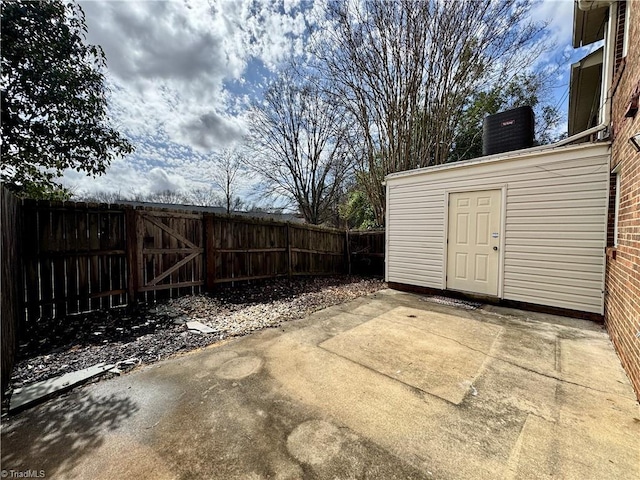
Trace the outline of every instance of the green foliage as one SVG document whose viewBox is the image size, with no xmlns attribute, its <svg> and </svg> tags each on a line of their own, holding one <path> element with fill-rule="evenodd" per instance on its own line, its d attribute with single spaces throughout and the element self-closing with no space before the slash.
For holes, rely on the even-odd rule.
<svg viewBox="0 0 640 480">
<path fill-rule="evenodd" d="M 2 2 L 1 11 L 2 74 L 1 78 L 2 152 L 0 159 L 0 179 L 22 195 L 61 191 L 57 180 L 68 167 L 94 176 L 104 173 L 113 158 L 133 152 L 133 146 L 108 124 L 105 80 L 102 70 L 105 66 L 105 58 L 101 47 L 84 44 L 86 28 L 83 12 L 79 5 L 58 0 L 33 2 L 23 0 Z"/>
<path fill-rule="evenodd" d="M 73 192 L 67 188 L 56 185 L 46 185 L 30 182 L 16 189 L 14 185 L 9 185 L 7 186 L 18 195 L 27 198 L 39 200 L 46 200 L 69 201 L 73 196 Z"/>
<path fill-rule="evenodd" d="M 376 221 L 376 217 L 374 209 L 366 194 L 361 189 L 353 189 L 349 194 L 345 202 L 339 206 L 339 213 L 341 218 L 346 221 L 349 228 L 356 229 L 367 229 L 380 227 Z"/>
<path fill-rule="evenodd" d="M 546 104 L 542 101 L 546 85 L 544 76 L 538 73 L 531 74 L 518 74 L 506 85 L 500 84 L 487 91 L 477 91 L 469 100 L 461 116 L 458 130 L 448 160 L 450 162 L 474 158 L 482 156 L 482 126 L 484 117 L 503 111 L 523 106 L 532 106 L 536 115 L 536 138 L 538 144 L 545 144 L 554 141 L 551 134 L 552 129 L 559 123 L 559 112 L 556 107 Z"/>
</svg>

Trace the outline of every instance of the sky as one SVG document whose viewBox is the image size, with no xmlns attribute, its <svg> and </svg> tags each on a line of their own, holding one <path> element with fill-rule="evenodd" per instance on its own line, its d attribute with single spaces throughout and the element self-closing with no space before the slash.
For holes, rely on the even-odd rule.
<svg viewBox="0 0 640 480">
<path fill-rule="evenodd" d="M 185 191 L 211 188 L 212 158 L 216 153 L 240 143 L 247 132 L 247 110 L 252 100 L 259 99 L 266 83 L 291 56 L 303 54 L 305 33 L 315 24 L 322 6 L 319 0 L 260 0 L 221 0 L 127 1 L 110 0 L 106 1 L 80 1 L 86 17 L 88 43 L 101 45 L 107 58 L 106 78 L 109 91 L 109 113 L 115 127 L 136 146 L 135 153 L 113 161 L 106 174 L 93 179 L 75 171 L 66 171 L 62 182 L 80 196 L 98 192 L 118 192 L 124 195 L 147 194 L 167 190 Z M 553 63 L 563 56 L 568 57 L 558 76 L 552 96 L 566 112 L 570 64 L 586 54 L 571 47 L 573 0 L 544 0 L 535 6 L 532 15 L 534 20 L 549 21 L 549 36 L 557 46 L 538 61 Z M 240 185 L 243 196 L 250 195 L 250 183 Z"/>
</svg>

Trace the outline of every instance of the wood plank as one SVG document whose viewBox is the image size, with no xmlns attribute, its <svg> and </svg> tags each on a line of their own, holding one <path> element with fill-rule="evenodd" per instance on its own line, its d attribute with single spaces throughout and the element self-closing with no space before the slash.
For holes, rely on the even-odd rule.
<svg viewBox="0 0 640 480">
<path fill-rule="evenodd" d="M 171 267 L 160 274 L 156 276 L 152 280 L 148 281 L 146 286 L 150 286 L 157 285 L 158 282 L 169 276 L 173 272 L 180 268 L 182 266 L 191 261 L 200 254 L 196 252 L 186 257 L 179 262 L 175 264 Z"/>
<path fill-rule="evenodd" d="M 205 287 L 208 292 L 212 292 L 214 289 L 216 273 L 216 249 L 215 236 L 214 219 L 213 215 L 207 214 L 204 217 L 204 237 L 205 247 L 204 272 L 206 280 Z"/>
<path fill-rule="evenodd" d="M 44 204 L 48 203 L 48 201 L 33 201 L 28 204 L 39 210 L 46 210 L 50 212 L 55 211 L 59 211 L 66 212 L 72 204 L 77 208 L 81 208 L 88 213 L 122 213 L 122 209 L 118 208 L 112 208 L 113 204 L 106 209 L 99 206 L 108 204 L 101 204 L 81 202 L 71 202 L 67 201 L 63 202 L 58 201 L 56 202 L 52 202 L 45 207 Z M 127 205 L 123 205 L 122 208 L 127 208 Z"/>
<path fill-rule="evenodd" d="M 23 241 L 22 216 L 22 206 L 19 199 L 0 184 L 0 260 L 0 297 L 0 344 L 1 367 L 0 378 L 1 382 L 0 395 L 4 400 L 4 394 L 9 384 L 17 350 L 21 327 L 24 323 L 24 285 L 22 275 L 21 257 Z"/>
<path fill-rule="evenodd" d="M 100 242 L 101 216 L 101 212 L 92 212 L 88 214 L 88 235 L 89 248 L 93 250 L 100 250 L 101 245 Z M 89 264 L 89 293 L 91 294 L 101 292 L 100 257 L 93 254 L 88 256 Z M 90 302 L 89 300 L 91 310 L 98 310 L 101 306 L 101 301 L 97 298 L 90 298 Z"/>
<path fill-rule="evenodd" d="M 98 297 L 92 296 L 93 294 L 101 292 L 101 284 L 100 286 L 101 278 L 100 270 L 101 266 L 99 256 L 92 255 L 88 257 L 89 261 L 89 273 L 90 285 L 89 290 L 90 306 L 91 310 L 96 310 L 101 308 L 101 303 Z"/>
<path fill-rule="evenodd" d="M 168 218 L 168 226 L 174 231 L 179 232 L 188 239 L 192 240 L 187 231 L 186 221 L 181 217 L 176 217 L 172 218 Z M 185 266 L 181 267 L 174 271 L 169 277 L 169 284 L 173 285 L 187 280 L 184 278 L 187 272 L 186 271 Z M 163 235 L 163 248 L 170 250 L 179 247 L 178 239 L 172 235 Z M 163 258 L 167 260 L 167 265 L 173 265 L 179 261 L 179 255 L 175 253 L 171 253 L 167 255 L 163 254 Z M 170 297 L 175 297 L 180 295 L 180 290 L 173 287 L 168 290 Z"/>
<path fill-rule="evenodd" d="M 90 293 L 89 284 L 89 256 L 77 256 L 78 268 L 78 280 L 79 302 L 79 311 L 83 312 L 91 310 L 89 298 Z"/>
<path fill-rule="evenodd" d="M 79 295 L 78 288 L 78 259 L 75 255 L 66 259 L 67 294 L 67 314 L 79 313 L 79 306 L 78 299 Z"/>
<path fill-rule="evenodd" d="M 115 289 L 113 290 L 104 291 L 97 293 L 92 294 L 91 293 L 90 298 L 98 298 L 111 296 L 120 295 L 126 293 L 126 289 Z"/>
<path fill-rule="evenodd" d="M 124 213 L 118 214 L 109 214 L 109 242 L 108 244 L 110 248 L 122 248 L 125 242 L 124 220 Z M 123 280 L 122 256 L 110 256 L 102 255 L 108 262 L 110 290 L 117 290 L 124 289 L 126 284 Z M 110 297 L 109 301 L 111 307 L 123 304 L 125 300 L 123 294 L 118 294 Z"/>
<path fill-rule="evenodd" d="M 291 224 L 287 222 L 286 227 L 286 238 L 287 260 L 287 274 L 290 278 L 293 271 L 292 260 L 291 237 Z"/>
<path fill-rule="evenodd" d="M 26 317 L 25 321 L 29 324 L 37 321 L 41 315 L 41 310 L 39 305 L 40 297 L 40 279 L 38 266 L 39 262 L 36 256 L 38 254 L 40 245 L 38 227 L 40 222 L 38 217 L 40 212 L 32 206 L 27 209 L 26 205 L 23 209 L 23 216 L 22 231 L 24 263 L 24 284 L 26 291 Z"/>
<path fill-rule="evenodd" d="M 204 266 L 205 259 L 204 254 L 205 243 L 204 230 L 204 223 L 203 219 L 200 219 L 192 222 L 194 230 L 194 242 L 202 246 L 202 251 L 195 260 L 192 265 L 192 280 L 201 283 L 191 288 L 191 292 L 193 295 L 201 292 L 205 281 Z"/>
<path fill-rule="evenodd" d="M 204 283 L 204 281 L 189 281 L 191 282 L 186 282 L 171 284 L 153 285 L 149 285 L 140 287 L 139 291 L 143 292 L 147 292 L 156 291 L 174 288 L 180 288 L 198 286 L 202 286 Z"/>
<path fill-rule="evenodd" d="M 159 210 L 144 210 L 144 215 L 149 216 L 169 218 L 180 218 L 189 219 L 202 220 L 203 216 L 203 213 L 190 213 L 189 211 L 181 212 L 167 212 Z"/>
<path fill-rule="evenodd" d="M 54 301 L 55 310 L 54 314 L 56 318 L 61 318 L 67 316 L 67 303 L 66 280 L 66 259 L 62 258 L 52 260 L 53 275 Z"/>
<path fill-rule="evenodd" d="M 258 280 L 285 277 L 287 276 L 286 272 L 285 274 L 273 275 L 260 275 L 248 277 L 238 277 L 222 278 L 216 279 L 216 283 L 228 283 L 241 281 Z"/>
<path fill-rule="evenodd" d="M 44 259 L 39 262 L 39 273 L 40 289 L 41 293 L 40 297 L 40 301 L 47 301 L 46 307 L 42 307 L 42 317 L 49 319 L 53 317 L 53 293 L 52 270 L 52 266 L 50 260 Z"/>
<path fill-rule="evenodd" d="M 280 252 L 287 252 L 287 248 L 286 247 L 282 248 L 248 248 L 226 249 L 218 249 L 217 251 L 220 253 L 239 253 L 246 254 L 257 253 Z"/>
<path fill-rule="evenodd" d="M 351 263 L 350 242 L 349 230 L 347 228 L 345 235 L 346 241 L 345 248 L 346 252 L 347 268 L 347 272 L 350 276 L 351 275 L 352 269 Z"/>
<path fill-rule="evenodd" d="M 293 252 L 304 253 L 324 256 L 322 255 L 333 256 L 343 256 L 344 252 L 313 250 L 314 249 L 295 248 L 291 248 L 292 253 Z"/>
<path fill-rule="evenodd" d="M 107 292 L 112 290 L 115 288 L 112 284 L 112 277 L 110 257 L 103 256 L 99 256 L 100 268 L 100 289 L 99 293 Z M 109 295 L 102 296 L 101 305 L 101 309 L 107 309 L 111 308 L 111 300 Z"/>
<path fill-rule="evenodd" d="M 143 254 L 162 254 L 164 255 L 175 254 L 204 253 L 204 248 L 143 248 Z"/>
<path fill-rule="evenodd" d="M 193 248 L 198 248 L 198 246 L 193 243 L 177 232 L 171 229 L 163 223 L 149 216 L 145 216 L 145 220 L 153 224 L 157 227 L 169 234 L 175 237 L 186 245 L 187 245 Z"/>
<path fill-rule="evenodd" d="M 127 264 L 127 290 L 129 303 L 134 303 L 136 299 L 136 294 L 139 283 L 139 275 L 141 271 L 138 260 L 137 213 L 132 207 L 125 209 L 125 244 Z"/>
<path fill-rule="evenodd" d="M 116 250 L 99 250 L 85 249 L 79 250 L 72 249 L 65 251 L 44 251 L 31 256 L 41 259 L 48 258 L 46 259 L 63 258 L 71 258 L 83 255 L 113 256 L 122 256 L 126 255 L 126 250 L 114 249 Z"/>
</svg>

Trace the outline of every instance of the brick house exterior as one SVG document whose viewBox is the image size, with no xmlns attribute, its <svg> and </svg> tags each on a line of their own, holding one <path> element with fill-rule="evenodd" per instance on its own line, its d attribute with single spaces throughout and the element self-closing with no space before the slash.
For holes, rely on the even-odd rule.
<svg viewBox="0 0 640 480">
<path fill-rule="evenodd" d="M 619 1 L 618 6 L 614 73 L 609 92 L 611 96 L 611 136 L 612 140 L 611 163 L 611 196 L 609 218 L 605 307 L 605 324 L 623 365 L 640 400 L 640 154 L 629 139 L 640 132 L 640 113 L 634 113 L 634 101 L 636 111 L 640 90 L 640 1 Z M 625 48 L 625 29 L 627 35 Z"/>
</svg>

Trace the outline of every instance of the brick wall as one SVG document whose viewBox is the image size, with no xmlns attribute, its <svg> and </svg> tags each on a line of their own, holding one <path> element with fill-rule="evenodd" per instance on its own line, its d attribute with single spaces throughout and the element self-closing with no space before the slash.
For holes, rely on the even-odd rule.
<svg viewBox="0 0 640 480">
<path fill-rule="evenodd" d="M 626 2 L 626 8 L 630 9 L 628 26 L 629 30 L 629 44 L 626 58 L 619 63 L 613 81 L 612 126 L 613 135 L 612 156 L 612 169 L 618 168 L 620 173 L 620 199 L 618 221 L 618 244 L 614 251 L 610 250 L 607 260 L 605 318 L 607 328 L 623 365 L 634 386 L 637 396 L 640 401 L 640 155 L 629 141 L 630 136 L 640 133 L 640 112 L 633 117 L 625 117 L 625 112 L 633 94 L 640 90 L 640 2 Z"/>
</svg>

